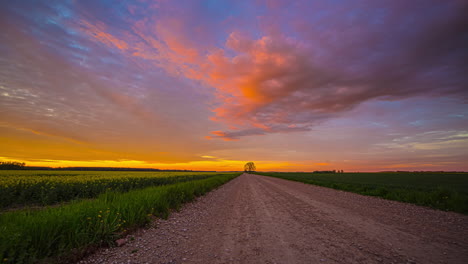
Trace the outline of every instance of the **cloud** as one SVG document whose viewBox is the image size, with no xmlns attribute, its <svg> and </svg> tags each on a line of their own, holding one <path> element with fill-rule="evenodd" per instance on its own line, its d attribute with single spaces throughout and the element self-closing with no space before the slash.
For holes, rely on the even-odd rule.
<svg viewBox="0 0 468 264">
<path fill-rule="evenodd" d="M 204 103 L 205 99 L 197 89 L 198 85 L 179 80 L 159 71 L 157 67 L 148 67 L 148 63 L 139 57 L 129 60 L 126 54 L 133 51 L 133 36 L 128 39 L 120 35 L 109 24 L 91 19 L 84 24 L 79 12 L 72 13 L 76 17 L 50 21 L 55 12 L 42 13 L 42 9 L 32 5 L 31 17 L 22 17 L 11 10 L 22 11 L 12 3 L 10 9 L 0 19 L 0 62 L 2 66 L 0 70 L 0 113 L 0 125 L 21 132 L 28 141 L 10 132 L 8 149 L 6 143 L 1 146 L 5 153 L 20 153 L 26 157 L 51 156 L 60 159 L 60 155 L 91 156 L 104 158 L 127 158 L 163 162 L 177 162 L 202 159 L 195 152 L 207 151 L 208 147 L 199 142 L 199 138 L 211 129 L 206 116 L 209 112 Z M 34 141 L 61 141 L 61 147 L 43 147 L 41 151 Z M 73 145 L 78 142 L 86 144 L 79 149 Z M 170 153 L 160 154 L 169 149 Z M 85 31 L 91 28 L 93 33 Z M 13 142 L 22 146 L 14 146 Z"/>
<path fill-rule="evenodd" d="M 467 64 L 466 3 L 462 1 L 402 0 L 382 1 L 270 1 L 136 1 L 111 4 L 107 1 L 24 1 L 6 1 L 0 12 L 0 80 L 0 117 L 3 153 L 9 157 L 78 161 L 93 160 L 136 160 L 160 163 L 182 163 L 195 160 L 209 162 L 201 153 L 238 161 L 245 160 L 272 160 L 284 169 L 303 166 L 316 170 L 315 163 L 326 161 L 336 168 L 368 167 L 371 162 L 374 170 L 393 164 L 435 164 L 443 156 L 443 164 L 455 161 L 461 169 L 466 159 L 467 93 Z M 423 135 L 428 131 L 452 131 L 438 136 Z M 285 160 L 301 161 L 295 164 L 279 165 Z M 284 134 L 296 131 L 311 131 L 310 133 Z M 221 164 L 216 157 L 210 165 Z"/>
<path fill-rule="evenodd" d="M 201 81 L 216 89 L 218 101 L 212 120 L 236 127 L 230 131 L 215 131 L 207 138 L 221 138 L 227 140 L 237 140 L 245 136 L 309 130 L 318 124 L 352 109 L 362 103 L 373 99 L 394 100 L 416 96 L 459 96 L 467 98 L 467 83 L 468 39 L 466 31 L 468 5 L 462 2 L 434 3 L 434 7 L 430 4 L 393 2 L 383 6 L 367 1 L 337 5 L 330 3 L 310 4 L 306 0 L 289 6 L 290 12 L 280 12 L 284 7 L 280 0 L 266 4 L 267 10 L 259 20 L 263 27 L 256 37 L 245 30 L 233 29 L 225 38 L 225 43 L 211 43 L 188 37 L 194 30 L 200 32 L 210 40 L 216 39 L 208 33 L 212 26 L 195 13 L 177 19 L 153 16 L 134 21 L 130 30 L 112 36 L 103 25 L 93 26 L 84 22 L 94 39 L 107 45 L 117 47 L 131 57 L 143 58 L 173 74 Z M 119 40 L 117 35 L 127 37 Z"/>
<path fill-rule="evenodd" d="M 295 38 L 283 33 L 268 35 L 255 39 L 234 31 L 226 41 L 226 47 L 235 53 L 229 57 L 224 50 L 208 56 L 212 66 L 210 74 L 212 83 L 226 98 L 220 107 L 214 110 L 216 115 L 215 120 L 240 126 L 237 130 L 217 133 L 219 137 L 237 139 L 242 136 L 306 130 L 323 121 L 338 116 L 362 103 L 373 99 L 394 100 L 416 96 L 453 96 L 468 99 L 467 59 L 468 33 L 464 29 L 468 24 L 466 13 L 468 5 L 460 2 L 440 6 L 443 12 L 435 14 L 431 8 L 424 8 L 415 12 L 420 6 L 410 5 L 406 10 L 397 4 L 387 8 L 388 15 L 377 16 L 370 14 L 368 19 L 345 19 L 354 10 L 331 10 L 332 21 L 324 21 L 319 27 L 310 21 L 295 21 L 298 26 Z M 279 22 L 270 26 L 280 28 L 283 21 L 278 17 Z M 411 21 L 406 21 L 405 15 L 411 16 Z M 252 127 L 261 128 L 262 131 L 252 130 Z M 361 10 L 371 12 L 361 5 Z M 403 26 L 412 21 L 413 25 Z"/>
<path fill-rule="evenodd" d="M 208 155 L 203 155 L 199 157 L 202 157 L 200 158 L 211 159 L 217 159 L 217 157 Z"/>
<path fill-rule="evenodd" d="M 464 146 L 468 146 L 468 136 L 467 131 L 427 131 L 429 132 L 420 133 L 413 136 L 406 136 L 398 138 L 394 138 L 391 142 L 387 143 L 377 144 L 383 147 L 393 149 L 421 150 L 448 150 L 454 152 Z"/>
<path fill-rule="evenodd" d="M 441 2 L 437 1 L 422 2 L 390 1 L 385 4 L 362 0 L 337 4 L 329 1 L 296 1 L 292 3 L 284 1 L 259 1 L 242 7 L 253 19 L 230 13 L 224 17 L 218 15 L 220 9 L 235 11 L 238 7 L 219 4 L 203 9 L 193 1 L 182 3 L 161 1 L 154 5 L 143 2 L 116 8 L 111 12 L 96 4 L 77 4 L 83 11 L 69 25 L 88 41 L 125 57 L 128 61 L 146 71 L 161 69 L 173 76 L 182 76 L 215 89 L 216 101 L 212 104 L 213 120 L 225 125 L 230 129 L 213 131 L 208 139 L 218 138 L 231 141 L 248 136 L 311 130 L 315 126 L 325 121 L 339 116 L 370 100 L 397 100 L 417 96 L 452 96 L 467 99 L 468 72 L 468 51 L 467 20 L 468 4 L 462 1 Z M 148 117 L 152 113 L 130 95 L 103 91 L 100 94 L 140 117 Z M 248 21 L 253 29 L 240 28 L 243 22 Z M 125 19 L 119 18 L 118 13 L 126 13 Z"/>
<path fill-rule="evenodd" d="M 121 50 L 125 50 L 129 49 L 129 45 L 123 40 L 117 38 L 110 34 L 105 32 L 106 31 L 105 26 L 103 23 L 98 22 L 96 25 L 85 20 L 82 20 L 78 23 L 81 24 L 82 31 L 91 37 L 96 39 L 96 40 L 105 44 L 111 47 L 115 47 Z"/>
</svg>

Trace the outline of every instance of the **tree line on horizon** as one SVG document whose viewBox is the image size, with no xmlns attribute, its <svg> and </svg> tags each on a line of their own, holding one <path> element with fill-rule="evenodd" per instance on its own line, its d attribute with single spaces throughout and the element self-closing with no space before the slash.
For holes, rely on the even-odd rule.
<svg viewBox="0 0 468 264">
<path fill-rule="evenodd" d="M 195 170 L 179 170 L 175 169 L 171 170 L 171 169 L 166 170 L 151 168 L 137 168 L 115 167 L 59 167 L 55 168 L 51 167 L 27 166 L 25 162 L 9 161 L 0 162 L 0 170 L 56 170 L 61 171 L 59 170 L 82 171 L 156 171 L 179 172 L 198 172 Z M 215 172 L 213 171 L 202 171 L 205 172 Z"/>
<path fill-rule="evenodd" d="M 344 171 L 342 170 L 325 170 L 321 171 L 313 171 L 313 173 L 344 173 Z"/>
<path fill-rule="evenodd" d="M 20 169 L 24 169 L 26 164 L 27 163 L 22 162 L 10 161 L 3 161 L 5 162 L 0 162 L 0 169 L 3 170 L 9 170 Z"/>
</svg>

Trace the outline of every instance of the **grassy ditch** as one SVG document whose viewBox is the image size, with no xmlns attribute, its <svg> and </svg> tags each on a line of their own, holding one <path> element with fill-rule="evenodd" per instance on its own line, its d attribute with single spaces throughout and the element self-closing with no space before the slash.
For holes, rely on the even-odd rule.
<svg viewBox="0 0 468 264">
<path fill-rule="evenodd" d="M 72 254 L 76 255 L 92 246 L 111 245 L 115 240 L 129 229 L 141 226 L 149 222 L 152 216 L 167 218 L 170 209 L 177 209 L 184 203 L 194 199 L 238 176 L 240 174 L 225 174 L 204 179 L 131 191 L 126 193 L 112 192 L 107 192 L 92 200 L 76 201 L 63 206 L 33 211 L 27 210 L 0 214 L 0 260 L 4 263 L 34 263 L 38 262 L 49 263 Z"/>
<path fill-rule="evenodd" d="M 410 203 L 447 211 L 453 211 L 465 214 L 468 214 L 468 173 L 409 173 L 405 172 L 385 173 L 343 173 L 331 174 L 309 173 L 264 173 L 260 172 L 259 175 L 269 176 L 332 188 L 372 196 L 377 196 L 386 199 Z"/>
</svg>

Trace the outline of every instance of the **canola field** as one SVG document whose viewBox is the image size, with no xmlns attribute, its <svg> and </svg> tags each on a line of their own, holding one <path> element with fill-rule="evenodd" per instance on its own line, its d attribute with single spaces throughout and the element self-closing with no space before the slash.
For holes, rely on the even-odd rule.
<svg viewBox="0 0 468 264">
<path fill-rule="evenodd" d="M 92 248 L 105 245 L 114 245 L 115 240 L 148 223 L 155 217 L 166 218 L 171 211 L 240 175 L 240 173 L 198 172 L 169 172 L 67 171 L 0 171 L 0 199 L 8 199 L 2 205 L 7 208 L 0 212 L 0 263 L 73 263 Z M 55 206 L 36 206 L 52 204 Z M 35 205 L 34 208 L 24 205 Z"/>
<path fill-rule="evenodd" d="M 131 190 L 139 189 L 151 186 L 157 186 L 189 181 L 197 179 L 204 179 L 221 173 L 213 172 L 165 172 L 105 171 L 48 171 L 6 170 L 0 172 L 0 209 L 11 208 L 15 208 L 27 206 L 40 206 L 51 205 L 76 199 L 93 198 L 107 191 L 127 192 Z"/>
</svg>

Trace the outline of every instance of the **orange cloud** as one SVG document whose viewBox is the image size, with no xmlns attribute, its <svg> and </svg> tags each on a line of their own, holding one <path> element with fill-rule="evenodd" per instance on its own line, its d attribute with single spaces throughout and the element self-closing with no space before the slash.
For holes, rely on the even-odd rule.
<svg viewBox="0 0 468 264">
<path fill-rule="evenodd" d="M 451 85 L 448 77 L 436 84 L 426 82 L 425 74 L 434 70 L 418 59 L 420 43 L 402 51 L 400 43 L 406 43 L 404 39 L 395 41 L 395 47 L 388 47 L 390 54 L 397 54 L 392 60 L 382 59 L 380 50 L 369 44 L 375 42 L 375 36 L 365 30 L 357 31 L 355 36 L 345 35 L 337 42 L 336 33 L 342 34 L 348 26 L 346 20 L 338 20 L 336 24 L 328 25 L 326 32 L 312 25 L 300 30 L 295 37 L 289 37 L 276 30 L 269 31 L 256 38 L 234 30 L 227 38 L 224 45 L 208 44 L 194 36 L 194 31 L 203 35 L 202 26 L 189 24 L 201 20 L 187 17 L 177 19 L 166 16 L 154 16 L 141 19 L 131 24 L 131 31 L 120 30 L 118 34 L 113 34 L 101 23 L 91 24 L 83 20 L 80 25 L 84 32 L 97 41 L 109 46 L 118 48 L 132 59 L 141 59 L 165 70 L 172 75 L 177 75 L 202 82 L 216 89 L 217 106 L 213 111 L 215 116 L 211 120 L 238 127 L 227 132 L 216 131 L 215 137 L 231 140 L 250 135 L 311 130 L 314 125 L 351 109 L 366 101 L 378 98 L 402 98 L 419 94 L 427 91 L 442 94 L 447 93 L 439 88 Z M 397 69 L 400 65 L 409 65 L 407 54 L 415 54 L 408 71 L 390 71 L 387 69 Z M 431 39 L 423 36 L 434 36 L 433 27 L 421 28 L 419 39 Z M 459 17 L 456 16 L 447 23 L 459 27 Z M 370 51 L 374 57 L 371 61 L 364 58 Z M 461 67 L 456 63 L 450 66 L 455 70 Z M 362 29 L 370 26 L 363 20 Z M 461 86 L 452 91 L 460 94 Z M 442 39 L 439 43 L 450 43 Z M 460 34 L 452 34 L 458 39 Z M 441 31 L 440 37 L 446 35 Z"/>
<path fill-rule="evenodd" d="M 222 102 L 221 106 L 214 109 L 215 116 L 211 119 L 242 128 L 256 127 L 269 132 L 270 124 L 276 119 L 267 116 L 269 120 L 264 120 L 257 115 L 266 105 L 282 95 L 280 81 L 270 80 L 277 74 L 294 62 L 290 62 L 292 57 L 283 54 L 283 50 L 278 48 L 271 38 L 265 37 L 256 40 L 252 40 L 236 32 L 232 33 L 226 42 L 226 46 L 240 54 L 233 57 L 227 56 L 223 50 L 217 49 L 207 52 L 202 56 L 202 51 L 198 50 L 186 37 L 184 31 L 186 26 L 180 20 L 166 19 L 145 18 L 134 23 L 131 32 L 121 32 L 120 36 L 125 36 L 125 40 L 112 35 L 103 23 L 99 23 L 95 25 L 83 20 L 80 23 L 80 28 L 96 41 L 111 47 L 117 47 L 131 57 L 144 59 L 151 62 L 156 66 L 164 68 L 170 73 L 177 75 L 181 74 L 188 78 L 200 80 L 217 89 L 217 98 Z M 133 109 L 132 104 L 126 98 L 110 95 L 110 99 L 128 108 Z M 215 131 L 214 136 L 228 140 L 237 140 L 238 138 Z M 145 116 L 146 112 L 136 109 L 136 113 L 141 116 Z M 272 89 L 278 92 L 271 93 Z"/>
<path fill-rule="evenodd" d="M 105 24 L 98 22 L 95 24 L 93 24 L 85 20 L 81 20 L 79 23 L 81 26 L 82 32 L 83 32 L 90 36 L 94 38 L 98 41 L 110 47 L 116 47 L 121 50 L 126 50 L 130 47 L 129 46 L 125 41 L 118 38 L 117 38 L 111 34 L 106 32 L 106 28 Z"/>
<path fill-rule="evenodd" d="M 221 131 L 213 131 L 210 133 L 216 136 L 216 137 L 221 138 L 225 141 L 235 141 L 239 140 L 239 139 L 233 136 L 232 136 L 225 132 Z M 211 139 L 214 137 L 210 136 L 212 137 L 210 137 L 206 139 Z"/>
</svg>

